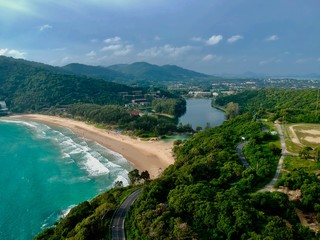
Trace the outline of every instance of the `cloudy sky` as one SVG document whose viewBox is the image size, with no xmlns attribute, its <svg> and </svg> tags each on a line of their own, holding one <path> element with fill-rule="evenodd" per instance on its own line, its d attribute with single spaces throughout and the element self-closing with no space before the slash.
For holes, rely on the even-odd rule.
<svg viewBox="0 0 320 240">
<path fill-rule="evenodd" d="M 320 0 L 159 0 L 0 0 L 0 54 L 59 66 L 74 62 L 106 66 L 119 63 L 130 63 L 138 61 L 144 61 L 158 65 L 171 64 L 210 74 L 219 74 L 224 73 L 237 74 L 249 71 L 258 73 L 279 74 L 295 74 L 320 73 Z"/>
</svg>

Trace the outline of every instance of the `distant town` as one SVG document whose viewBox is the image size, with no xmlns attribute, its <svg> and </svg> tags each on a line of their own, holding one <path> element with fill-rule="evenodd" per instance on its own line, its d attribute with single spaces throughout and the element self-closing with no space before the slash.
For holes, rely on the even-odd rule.
<svg viewBox="0 0 320 240">
<path fill-rule="evenodd" d="M 295 89 L 315 89 L 320 88 L 320 80 L 308 80 L 286 79 L 287 78 L 279 79 L 268 78 L 264 79 L 249 79 L 224 79 L 214 80 L 203 83 L 199 85 L 193 84 L 179 83 L 175 83 L 168 86 L 168 90 L 178 91 L 189 97 L 215 97 L 219 95 L 231 95 L 247 90 L 256 90 L 264 88 L 272 88 Z"/>
</svg>

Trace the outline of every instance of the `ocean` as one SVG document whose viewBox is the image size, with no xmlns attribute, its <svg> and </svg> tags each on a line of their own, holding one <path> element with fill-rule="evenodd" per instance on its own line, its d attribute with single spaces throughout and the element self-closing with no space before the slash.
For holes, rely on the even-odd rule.
<svg viewBox="0 0 320 240">
<path fill-rule="evenodd" d="M 50 127 L 46 125 L 30 121 L 0 120 L 0 240 L 29 240 L 44 229 L 51 226 L 74 206 L 79 203 L 91 199 L 98 194 L 110 189 L 116 181 L 122 181 L 125 185 L 129 184 L 127 174 L 133 168 L 123 156 L 105 148 L 100 145 L 76 135 L 67 129 L 56 127 Z"/>
</svg>

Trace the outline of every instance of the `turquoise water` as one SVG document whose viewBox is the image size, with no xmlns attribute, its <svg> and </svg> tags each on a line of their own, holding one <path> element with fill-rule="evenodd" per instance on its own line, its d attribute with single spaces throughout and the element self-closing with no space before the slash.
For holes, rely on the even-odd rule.
<svg viewBox="0 0 320 240">
<path fill-rule="evenodd" d="M 86 200 L 90 199 L 113 186 L 114 182 L 120 180 L 126 185 L 128 181 L 127 174 L 133 167 L 120 155 L 92 142 L 86 141 L 66 129 L 60 128 L 54 128 L 34 122 L 12 121 L 0 120 L 0 160 L 1 164 L 0 173 L 0 239 L 11 240 L 30 240 L 43 229 L 50 226 L 69 211 L 72 206 Z"/>
<path fill-rule="evenodd" d="M 179 118 L 179 122 L 183 124 L 191 124 L 192 128 L 195 129 L 199 126 L 203 128 L 204 130 L 207 125 L 207 123 L 209 123 L 211 128 L 212 127 L 213 127 L 221 125 L 225 119 L 225 117 L 224 112 L 218 109 L 211 107 L 211 99 L 201 98 L 203 99 L 191 98 L 187 99 L 186 112 L 183 116 Z"/>
</svg>

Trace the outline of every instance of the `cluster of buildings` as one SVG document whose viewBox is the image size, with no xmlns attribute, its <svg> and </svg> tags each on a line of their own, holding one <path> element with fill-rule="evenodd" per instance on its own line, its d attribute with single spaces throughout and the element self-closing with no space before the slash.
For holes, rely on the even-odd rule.
<svg viewBox="0 0 320 240">
<path fill-rule="evenodd" d="M 151 92 L 144 94 L 143 93 L 140 89 L 139 91 L 125 92 L 121 92 L 119 93 L 126 102 L 128 102 L 129 103 L 125 104 L 125 107 L 138 108 L 142 108 L 151 107 L 151 103 L 153 99 L 160 98 L 161 96 L 161 92 L 159 91 Z"/>
</svg>

